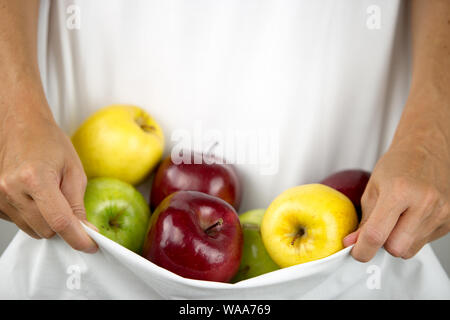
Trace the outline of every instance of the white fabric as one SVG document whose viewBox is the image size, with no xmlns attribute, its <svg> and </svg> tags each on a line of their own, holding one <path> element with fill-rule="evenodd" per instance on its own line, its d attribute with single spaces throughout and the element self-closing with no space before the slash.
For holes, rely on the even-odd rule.
<svg viewBox="0 0 450 320">
<path fill-rule="evenodd" d="M 338 169 L 358 167 L 371 170 L 388 146 L 409 91 L 409 52 L 406 13 L 401 0 L 321 0 L 321 1 L 280 0 L 192 0 L 153 1 L 153 0 L 42 1 L 39 34 L 39 66 L 51 108 L 63 129 L 70 135 L 90 113 L 109 103 L 133 103 L 147 109 L 162 126 L 167 138 L 166 155 L 176 143 L 171 135 L 182 128 L 193 135 L 200 129 L 204 140 L 211 131 L 219 142 L 219 149 L 226 158 L 232 158 L 232 149 L 220 149 L 229 139 L 227 133 L 263 134 L 258 148 L 265 149 L 264 156 L 238 165 L 244 191 L 241 213 L 252 208 L 266 207 L 284 189 L 304 183 L 316 182 Z M 184 279 L 158 267 L 92 231 L 91 234 L 100 246 L 100 252 L 92 256 L 73 251 L 60 239 L 33 241 L 20 231 L 0 260 L 0 298 L 293 298 L 335 299 L 450 298 L 448 278 L 428 245 L 415 257 L 407 261 L 393 258 L 382 249 L 369 264 L 358 263 L 349 256 L 349 248 L 323 260 L 288 268 L 232 285 Z M 67 288 L 70 266 L 81 267 L 80 290 Z M 380 270 L 381 288 L 375 288 L 370 277 Z M 378 12 L 379 28 L 371 28 L 371 14 Z M 238 138 L 238 147 L 249 148 L 251 139 Z M 139 187 L 147 198 L 148 184 Z"/>
<path fill-rule="evenodd" d="M 399 1 L 352 1 L 242 0 L 220 1 L 216 0 L 134 1 L 132 5 L 123 0 L 91 1 L 51 1 L 48 27 L 47 38 L 41 41 L 41 68 L 50 104 L 58 121 L 68 134 L 72 134 L 84 119 L 100 107 L 113 103 L 131 103 L 144 107 L 161 124 L 167 140 L 166 155 L 174 145 L 171 135 L 185 129 L 194 136 L 200 130 L 206 145 L 211 142 L 209 133 L 223 133 L 218 150 L 232 140 L 237 140 L 235 149 L 256 147 L 250 139 L 235 137 L 238 133 L 262 136 L 263 141 L 257 145 L 266 156 L 238 165 L 244 185 L 244 196 L 241 211 L 266 206 L 283 190 L 296 185 L 318 181 L 336 170 L 357 166 L 370 171 L 389 143 L 406 99 L 409 81 L 407 40 L 405 14 Z M 381 12 L 381 29 L 369 29 L 366 24 L 370 16 L 366 9 L 377 4 Z M 68 29 L 66 25 L 72 16 L 65 11 L 74 4 L 79 8 L 79 29 Z M 224 150 L 225 158 L 233 158 L 232 150 Z"/>
<path fill-rule="evenodd" d="M 85 254 L 71 250 L 65 242 L 58 238 L 40 241 L 35 240 L 20 231 L 0 260 L 0 298 L 7 299 L 167 299 L 450 299 L 450 288 L 445 273 L 428 245 L 413 259 L 408 261 L 394 258 L 382 249 L 371 262 L 366 264 L 357 262 L 349 255 L 349 247 L 327 258 L 279 270 L 234 284 L 230 284 L 186 279 L 159 267 L 110 240 L 87 228 L 86 229 L 100 247 L 100 251 L 94 255 Z"/>
</svg>

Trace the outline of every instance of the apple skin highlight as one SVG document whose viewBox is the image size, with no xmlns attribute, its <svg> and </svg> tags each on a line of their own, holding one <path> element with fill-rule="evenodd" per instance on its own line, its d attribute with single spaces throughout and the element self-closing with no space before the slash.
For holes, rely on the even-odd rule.
<svg viewBox="0 0 450 320">
<path fill-rule="evenodd" d="M 188 163 L 184 162 L 177 164 L 173 162 L 170 156 L 165 158 L 159 166 L 156 172 L 152 185 L 150 197 L 150 202 L 152 210 L 156 209 L 161 201 L 174 192 L 183 190 L 188 191 L 197 191 L 221 198 L 233 206 L 235 210 L 239 210 L 242 194 L 242 187 L 234 165 L 226 164 L 222 160 L 209 155 L 195 154 L 191 152 Z M 193 158 L 197 156 L 202 157 L 202 163 L 195 163 Z"/>
<path fill-rule="evenodd" d="M 355 208 L 349 198 L 342 193 L 332 188 L 322 184 L 308 184 L 290 188 L 282 193 L 270 204 L 265 213 L 261 225 L 261 233 L 263 241 L 268 253 L 276 264 L 283 268 L 323 258 L 335 253 L 344 248 L 342 239 L 357 228 L 358 220 Z"/>
<path fill-rule="evenodd" d="M 242 255 L 243 235 L 239 218 L 233 207 L 223 200 L 198 191 L 180 191 L 174 193 L 163 200 L 152 215 L 147 236 L 144 245 L 143 256 L 157 265 L 184 277 L 192 279 L 222 282 L 229 282 L 238 270 Z"/>
</svg>

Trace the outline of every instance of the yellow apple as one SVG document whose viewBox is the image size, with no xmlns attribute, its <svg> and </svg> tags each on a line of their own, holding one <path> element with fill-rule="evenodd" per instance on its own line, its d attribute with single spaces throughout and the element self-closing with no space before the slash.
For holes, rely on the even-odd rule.
<svg viewBox="0 0 450 320">
<path fill-rule="evenodd" d="M 278 196 L 270 205 L 264 215 L 261 226 L 261 233 L 263 242 L 271 258 L 282 268 L 323 258 L 343 249 L 343 238 L 357 228 L 358 222 L 356 211 L 351 201 L 342 193 L 322 184 L 307 184 L 288 189 Z"/>
<path fill-rule="evenodd" d="M 164 138 L 162 130 L 158 124 L 149 114 L 139 107 L 131 105 L 110 105 L 99 110 L 86 119 L 72 136 L 72 142 L 82 162 L 85 171 L 88 178 L 101 177 L 107 177 L 116 178 L 131 184 L 136 184 L 142 181 L 155 167 L 162 157 L 164 146 Z"/>
</svg>

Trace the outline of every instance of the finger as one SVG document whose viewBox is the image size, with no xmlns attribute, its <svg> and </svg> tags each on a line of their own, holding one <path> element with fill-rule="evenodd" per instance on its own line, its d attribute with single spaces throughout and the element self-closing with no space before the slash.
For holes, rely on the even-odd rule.
<svg viewBox="0 0 450 320">
<path fill-rule="evenodd" d="M 94 241 L 89 237 L 79 221 L 72 212 L 72 209 L 57 185 L 44 183 L 43 191 L 40 191 L 31 195 L 44 218 L 53 230 L 57 233 L 70 245 L 75 249 L 89 253 L 93 253 L 97 251 L 98 248 Z"/>
<path fill-rule="evenodd" d="M 378 198 L 378 194 L 374 185 L 369 182 L 365 190 L 361 199 L 362 218 L 357 230 L 353 232 L 348 235 L 343 239 L 343 244 L 345 248 L 356 243 L 361 230 L 362 225 L 365 223 L 375 207 L 377 198 Z"/>
<path fill-rule="evenodd" d="M 41 238 L 28 224 L 20 215 L 15 208 L 9 208 L 8 211 L 9 220 L 14 223 L 17 227 L 26 233 L 31 237 L 35 239 L 41 239 Z"/>
<path fill-rule="evenodd" d="M 14 215 L 11 219 L 14 224 L 20 229 L 26 233 L 31 237 L 35 239 L 41 239 L 41 237 L 28 225 L 24 219 L 23 219 L 18 215 Z"/>
<path fill-rule="evenodd" d="M 427 242 L 431 242 L 440 238 L 446 235 L 450 232 L 450 222 L 447 222 L 447 223 L 443 225 L 437 229 L 428 237 Z"/>
<path fill-rule="evenodd" d="M 343 244 L 345 248 L 346 247 L 353 245 L 357 241 L 359 234 L 361 230 L 362 229 L 359 229 L 355 231 L 346 236 L 343 240 Z"/>
<path fill-rule="evenodd" d="M 13 223 L 20 229 L 26 233 L 31 237 L 36 239 L 40 239 L 41 237 L 33 231 L 33 230 L 28 224 L 21 216 L 15 207 L 8 201 L 2 198 L 0 198 L 0 212 L 1 216 L 0 217 Z"/>
<path fill-rule="evenodd" d="M 7 220 L 5 221 L 10 221 L 11 223 L 11 220 L 7 215 L 0 211 L 0 219 Z"/>
<path fill-rule="evenodd" d="M 83 170 L 74 169 L 69 171 L 64 175 L 63 180 L 61 184 L 61 191 L 67 200 L 72 209 L 73 213 L 86 225 L 92 229 L 98 232 L 98 228 L 88 221 L 86 217 L 86 213 L 84 203 L 84 196 L 86 188 L 87 180 L 86 176 Z"/>
<path fill-rule="evenodd" d="M 409 249 L 403 257 L 405 259 L 411 258 L 417 254 L 422 248 L 426 244 L 446 235 L 450 230 L 450 222 L 446 222 L 437 228 L 436 229 L 436 224 L 434 215 L 429 217 L 421 224 L 419 232 L 418 230 L 416 234 L 423 234 L 424 236 L 417 240 L 411 245 Z"/>
<path fill-rule="evenodd" d="M 416 192 L 412 197 L 414 204 L 401 216 L 385 244 L 385 249 L 391 254 L 396 257 L 406 258 L 410 257 L 410 252 L 412 247 L 418 247 L 422 243 L 424 238 L 433 232 L 434 229 L 439 225 L 436 218 L 439 216 L 441 209 L 438 194 L 434 192 L 424 192 L 418 193 Z"/>
<path fill-rule="evenodd" d="M 385 243 L 384 248 L 392 255 L 396 257 L 407 258 L 410 256 L 411 247 L 417 247 L 422 241 L 423 235 L 427 235 L 433 230 L 425 230 L 427 219 L 435 208 L 420 207 L 422 208 L 415 207 L 413 208 L 409 208 L 405 213 L 400 216 L 398 221 Z M 431 224 L 434 225 L 433 221 Z"/>
<path fill-rule="evenodd" d="M 393 195 L 386 195 L 380 194 L 373 211 L 362 226 L 356 243 L 351 252 L 353 257 L 357 260 L 362 262 L 366 262 L 372 259 L 380 248 L 381 248 L 396 224 L 399 217 L 407 208 L 404 202 L 400 201 Z"/>
<path fill-rule="evenodd" d="M 376 205 L 378 197 L 379 197 L 377 189 L 374 183 L 369 182 L 361 198 L 362 220 L 361 218 L 360 226 L 362 226 L 368 219 L 370 215 L 373 211 Z"/>
<path fill-rule="evenodd" d="M 48 224 L 41 214 L 34 201 L 26 195 L 24 193 L 21 197 L 15 201 L 21 205 L 15 206 L 19 214 L 32 230 L 42 238 L 49 239 L 53 237 L 55 233 Z"/>
<path fill-rule="evenodd" d="M 413 257 L 422 249 L 424 245 L 428 243 L 428 240 L 424 238 L 424 239 L 417 241 L 411 246 L 410 247 L 404 256 L 401 257 L 404 259 L 409 259 Z"/>
<path fill-rule="evenodd" d="M 415 256 L 423 247 L 427 243 L 432 241 L 438 238 L 433 238 L 435 237 L 439 237 L 444 235 L 449 231 L 445 232 L 444 231 L 445 228 L 439 228 L 433 232 L 429 233 L 428 233 L 424 236 L 418 239 L 411 245 L 407 251 L 402 257 L 404 259 L 409 259 Z"/>
<path fill-rule="evenodd" d="M 8 212 L 13 212 L 16 220 L 17 220 L 24 221 L 31 230 L 40 238 L 51 238 L 55 233 L 51 229 L 43 218 L 33 202 L 30 197 L 20 191 L 16 191 L 8 197 L 3 205 L 6 205 Z"/>
<path fill-rule="evenodd" d="M 86 222 L 86 213 L 84 205 L 84 195 L 86 187 L 87 181 L 86 175 L 82 169 L 74 169 L 76 168 L 68 170 L 64 175 L 61 184 L 61 191 L 64 196 L 69 204 L 72 210 L 73 214 L 81 220 Z"/>
</svg>

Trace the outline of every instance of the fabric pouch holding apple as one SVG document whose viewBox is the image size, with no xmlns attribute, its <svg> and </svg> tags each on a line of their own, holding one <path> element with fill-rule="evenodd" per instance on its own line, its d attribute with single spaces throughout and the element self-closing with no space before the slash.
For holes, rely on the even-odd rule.
<svg viewBox="0 0 450 320">
<path fill-rule="evenodd" d="M 349 254 L 351 246 L 325 258 L 280 269 L 252 278 L 234 283 L 195 280 L 182 277 L 154 264 L 148 260 L 89 228 L 85 227 L 90 236 L 98 243 L 99 251 L 95 254 L 86 254 L 71 249 L 62 239 L 55 237 L 49 240 L 36 241 L 20 230 L 0 260 L 0 299 L 7 299 L 406 299 L 441 299 L 450 296 L 448 283 L 445 273 L 434 255 L 430 246 L 426 246 L 410 261 L 394 258 L 382 249 L 371 262 L 366 264 L 356 262 Z"/>
<path fill-rule="evenodd" d="M 0 299 L 402 299 L 406 298 L 425 299 L 450 298 L 448 278 L 428 244 L 410 261 L 394 258 L 381 249 L 373 260 L 366 264 L 355 261 L 350 254 L 351 247 L 343 248 L 342 239 L 357 227 L 358 219 L 354 205 L 344 194 L 323 184 L 302 185 L 288 189 L 274 199 L 267 209 L 252 210 L 238 215 L 233 200 L 227 201 L 208 192 L 181 190 L 161 196 L 152 213 L 143 195 L 131 185 L 118 179 L 108 178 L 94 178 L 89 181 L 85 195 L 85 204 L 88 220 L 98 228 L 100 232 L 83 226 L 100 248 L 96 254 L 87 254 L 74 250 L 58 236 L 47 240 L 35 240 L 20 230 L 0 259 Z"/>
<path fill-rule="evenodd" d="M 407 261 L 394 258 L 382 249 L 368 264 L 356 262 L 350 255 L 351 247 L 343 248 L 342 239 L 358 227 L 359 201 L 369 174 L 361 171 L 341 172 L 319 183 L 294 187 L 283 192 L 266 209 L 249 211 L 238 215 L 242 189 L 237 170 L 214 155 L 183 151 L 180 163 L 169 157 L 160 163 L 153 179 L 149 205 L 142 192 L 135 188 L 158 164 L 162 155 L 164 138 L 161 129 L 152 117 L 136 106 L 112 105 L 97 111 L 84 122 L 71 138 L 89 179 L 84 199 L 88 221 L 97 227 L 99 232 L 83 226 L 100 248 L 96 254 L 86 254 L 72 249 L 59 237 L 37 241 L 20 230 L 0 259 L 0 299 L 355 299 L 450 298 L 448 278 L 429 246 L 425 246 L 414 258 Z M 115 161 L 106 164 L 100 160 L 107 158 Z M 127 119 L 121 126 L 117 126 L 121 119 Z M 146 159 L 137 165 L 135 159 Z M 123 145 L 129 146 L 125 153 L 122 149 Z"/>
</svg>

